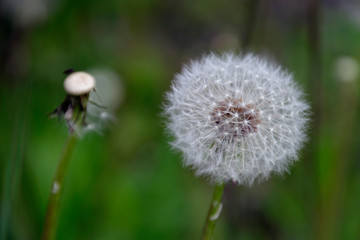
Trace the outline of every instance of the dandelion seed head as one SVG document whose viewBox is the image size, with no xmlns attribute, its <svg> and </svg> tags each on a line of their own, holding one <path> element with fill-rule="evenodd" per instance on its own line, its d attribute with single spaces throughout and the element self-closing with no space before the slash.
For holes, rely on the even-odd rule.
<svg viewBox="0 0 360 240">
<path fill-rule="evenodd" d="M 210 54 L 184 67 L 181 73 L 177 74 L 167 95 L 167 101 L 164 110 L 168 119 L 167 126 L 169 130 L 174 136 L 173 147 L 183 152 L 183 165 L 192 167 L 198 175 L 204 176 L 216 183 L 231 181 L 241 184 L 250 185 L 256 180 L 266 179 L 273 173 L 284 173 L 293 161 L 297 160 L 297 154 L 306 137 L 305 133 L 308 116 L 309 105 L 303 100 L 303 93 L 293 79 L 292 75 L 281 68 L 254 55 L 237 56 L 233 54 L 226 54 L 219 56 Z"/>
</svg>

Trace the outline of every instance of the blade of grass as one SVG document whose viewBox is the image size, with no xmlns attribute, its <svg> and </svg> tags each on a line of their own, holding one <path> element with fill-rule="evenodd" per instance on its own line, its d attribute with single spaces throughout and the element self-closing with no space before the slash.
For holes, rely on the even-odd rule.
<svg viewBox="0 0 360 240">
<path fill-rule="evenodd" d="M 5 240 L 10 238 L 12 232 L 10 232 L 13 213 L 16 206 L 18 192 L 22 169 L 22 162 L 23 162 L 29 123 L 29 111 L 28 113 L 31 91 L 28 86 L 16 94 L 15 92 L 13 98 L 19 102 L 16 106 L 14 123 L 13 128 L 13 133 L 11 142 L 9 155 L 5 167 L 4 181 L 2 198 L 1 213 L 1 217 L 0 240 Z"/>
</svg>

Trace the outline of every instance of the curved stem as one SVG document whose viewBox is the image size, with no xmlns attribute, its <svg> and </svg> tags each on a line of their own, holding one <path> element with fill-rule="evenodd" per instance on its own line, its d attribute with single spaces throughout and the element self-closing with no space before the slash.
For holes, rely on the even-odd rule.
<svg viewBox="0 0 360 240">
<path fill-rule="evenodd" d="M 64 179 L 75 145 L 76 145 L 77 137 L 76 133 L 72 133 L 69 137 L 63 151 L 63 153 L 59 161 L 52 183 L 48 203 L 43 231 L 42 240 L 51 240 L 55 237 L 59 208 L 62 191 L 64 183 Z"/>
<path fill-rule="evenodd" d="M 203 230 L 202 236 L 201 240 L 210 240 L 213 234 L 215 227 L 217 221 L 220 215 L 222 208 L 222 198 L 225 186 L 225 184 L 220 184 L 222 185 L 216 185 L 214 189 L 212 200 L 210 206 L 206 220 Z"/>
</svg>

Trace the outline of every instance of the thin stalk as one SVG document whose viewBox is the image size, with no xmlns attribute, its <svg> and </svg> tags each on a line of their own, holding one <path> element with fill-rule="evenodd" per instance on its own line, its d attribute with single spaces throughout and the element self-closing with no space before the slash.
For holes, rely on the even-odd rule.
<svg viewBox="0 0 360 240">
<path fill-rule="evenodd" d="M 220 185 L 216 185 L 213 192 L 213 195 L 208 213 L 203 230 L 202 236 L 201 240 L 210 240 L 213 234 L 215 227 L 217 221 L 221 213 L 222 207 L 222 199 L 224 191 L 225 185 L 226 184 L 222 184 Z"/>
<path fill-rule="evenodd" d="M 72 133 L 69 137 L 66 144 L 62 155 L 60 159 L 52 182 L 46 214 L 43 232 L 42 240 L 53 240 L 55 236 L 60 204 L 61 197 L 64 183 L 64 179 L 72 154 L 77 141 L 77 137 L 76 133 Z"/>
</svg>

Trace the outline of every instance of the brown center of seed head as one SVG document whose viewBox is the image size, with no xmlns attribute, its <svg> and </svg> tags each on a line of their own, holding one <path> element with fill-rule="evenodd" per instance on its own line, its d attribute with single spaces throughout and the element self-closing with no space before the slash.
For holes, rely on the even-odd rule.
<svg viewBox="0 0 360 240">
<path fill-rule="evenodd" d="M 211 113 L 211 118 L 218 128 L 220 132 L 231 137 L 243 137 L 251 133 L 256 132 L 260 121 L 257 111 L 252 104 L 246 104 L 240 99 L 227 99 L 218 103 Z"/>
</svg>

